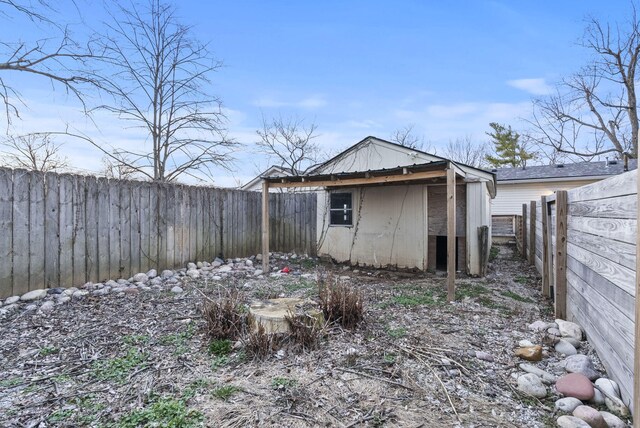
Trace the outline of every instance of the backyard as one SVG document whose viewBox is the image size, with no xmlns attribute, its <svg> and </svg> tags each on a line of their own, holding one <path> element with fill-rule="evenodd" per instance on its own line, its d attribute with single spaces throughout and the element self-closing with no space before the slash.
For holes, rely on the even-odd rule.
<svg viewBox="0 0 640 428">
<path fill-rule="evenodd" d="M 223 275 L 207 263 L 197 276 L 179 272 L 170 282 L 154 287 L 129 287 L 120 292 L 90 293 L 44 311 L 35 307 L 8 312 L 0 322 L 0 409 L 0 426 L 41 426 L 210 426 L 223 427 L 278 426 L 539 427 L 553 425 L 554 394 L 541 401 L 518 391 L 514 377 L 520 361 L 513 352 L 521 339 L 539 343 L 543 338 L 526 327 L 540 318 L 552 322 L 551 303 L 540 296 L 540 283 L 535 270 L 519 258 L 512 246 L 494 247 L 486 278 L 458 278 L 455 304 L 446 303 L 446 278 L 441 275 L 349 267 L 290 255 L 274 254 L 272 269 L 288 267 L 292 273 L 265 277 L 251 268 L 252 260 L 236 259 Z M 352 330 L 328 324 L 316 349 L 305 350 L 284 346 L 262 359 L 254 358 L 242 341 L 211 340 L 202 311 L 205 303 L 236 290 L 243 303 L 275 296 L 318 298 L 317 276 L 329 277 L 363 292 L 364 320 Z M 551 371 L 555 357 L 545 352 L 546 369 Z M 593 355 L 586 342 L 582 351 Z"/>
</svg>

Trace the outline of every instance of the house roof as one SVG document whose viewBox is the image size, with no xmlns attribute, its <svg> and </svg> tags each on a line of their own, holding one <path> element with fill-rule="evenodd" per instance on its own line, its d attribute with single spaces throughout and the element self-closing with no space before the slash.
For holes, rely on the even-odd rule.
<svg viewBox="0 0 640 428">
<path fill-rule="evenodd" d="M 250 189 L 255 185 L 261 182 L 263 176 L 273 176 L 278 174 L 283 175 L 291 175 L 291 170 L 287 168 L 280 166 L 276 165 L 272 165 L 253 179 L 241 186 L 240 187 L 241 190 L 246 190 Z M 297 170 L 295 175 L 299 175 L 303 173 L 303 171 Z"/>
<path fill-rule="evenodd" d="M 623 161 L 619 160 L 610 160 L 608 161 L 586 162 L 537 166 L 528 166 L 525 168 L 499 168 L 491 171 L 496 173 L 496 178 L 498 182 L 512 181 L 532 181 L 543 180 L 566 179 L 596 178 L 617 175 L 625 172 Z M 629 159 L 628 164 L 628 169 L 632 170 L 637 168 L 637 159 Z"/>
</svg>

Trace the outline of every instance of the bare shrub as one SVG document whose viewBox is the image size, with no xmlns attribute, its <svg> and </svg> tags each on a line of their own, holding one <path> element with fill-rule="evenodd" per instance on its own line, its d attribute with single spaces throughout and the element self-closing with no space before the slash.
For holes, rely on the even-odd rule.
<svg viewBox="0 0 640 428">
<path fill-rule="evenodd" d="M 247 316 L 243 310 L 241 296 L 236 291 L 229 292 L 227 296 L 215 300 L 207 299 L 204 305 L 204 316 L 207 326 L 207 334 L 213 339 L 227 339 L 234 340 L 241 336 L 246 329 L 247 321 Z"/>
<path fill-rule="evenodd" d="M 300 315 L 290 312 L 285 318 L 288 324 L 290 331 L 287 337 L 290 343 L 298 346 L 303 351 L 313 350 L 318 348 L 320 341 L 324 335 L 324 327 L 317 318 L 304 314 Z"/>
<path fill-rule="evenodd" d="M 335 281 L 331 276 L 324 278 L 319 281 L 319 294 L 320 306 L 327 321 L 339 324 L 346 329 L 353 329 L 363 320 L 364 314 L 362 292 L 351 286 Z"/>
<path fill-rule="evenodd" d="M 248 324 L 253 326 L 242 339 L 246 353 L 253 358 L 259 360 L 267 358 L 269 356 L 284 342 L 283 335 L 266 332 L 264 326 L 260 323 L 249 319 Z"/>
</svg>

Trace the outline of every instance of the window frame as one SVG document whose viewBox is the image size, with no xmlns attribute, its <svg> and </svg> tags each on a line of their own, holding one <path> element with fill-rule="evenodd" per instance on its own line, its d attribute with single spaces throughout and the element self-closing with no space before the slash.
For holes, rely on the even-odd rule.
<svg viewBox="0 0 640 428">
<path fill-rule="evenodd" d="M 353 227 L 353 216 L 354 210 L 353 195 L 353 191 L 335 191 L 329 192 L 328 211 L 329 219 L 328 223 L 329 227 Z M 346 208 L 332 208 L 332 199 L 334 195 L 346 195 L 348 194 L 350 198 L 350 207 Z M 332 213 L 341 212 L 347 215 L 347 211 L 349 213 L 350 221 L 349 223 L 332 223 Z"/>
</svg>

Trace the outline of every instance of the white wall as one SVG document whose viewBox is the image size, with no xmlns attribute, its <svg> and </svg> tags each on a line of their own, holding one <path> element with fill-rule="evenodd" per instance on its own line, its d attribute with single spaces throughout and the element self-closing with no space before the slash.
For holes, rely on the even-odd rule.
<svg viewBox="0 0 640 428">
<path fill-rule="evenodd" d="M 491 208 L 489 192 L 485 182 L 477 182 L 475 183 L 467 183 L 466 195 L 467 201 L 467 227 L 466 234 L 467 256 L 467 270 L 470 275 L 480 275 L 480 252 L 478 246 L 478 226 L 489 226 L 489 237 L 491 237 Z"/>
<path fill-rule="evenodd" d="M 522 205 L 533 200 L 540 201 L 541 196 L 549 195 L 553 194 L 555 190 L 566 190 L 592 183 L 598 180 L 582 180 L 578 181 L 561 181 L 549 182 L 527 183 L 512 183 L 497 182 L 497 194 L 495 198 L 492 202 L 492 215 L 522 215 Z"/>
</svg>

